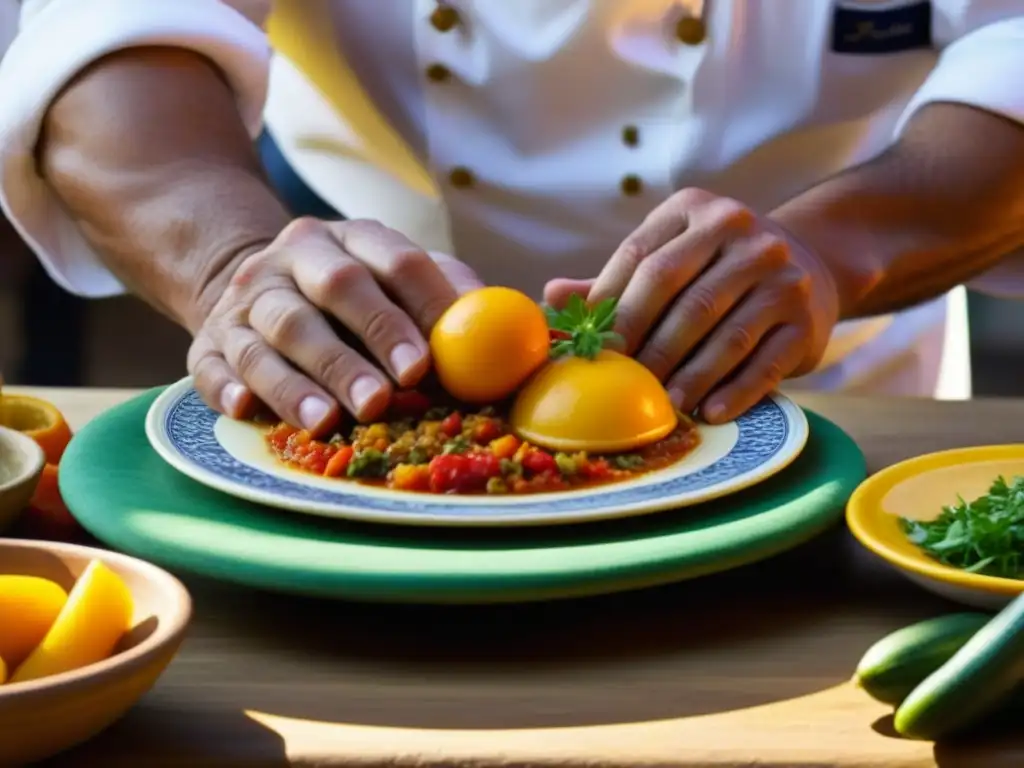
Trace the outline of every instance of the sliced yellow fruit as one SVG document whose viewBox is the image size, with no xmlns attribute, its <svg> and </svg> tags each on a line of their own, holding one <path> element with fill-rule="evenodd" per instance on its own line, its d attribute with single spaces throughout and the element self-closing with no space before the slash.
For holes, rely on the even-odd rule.
<svg viewBox="0 0 1024 768">
<path fill-rule="evenodd" d="M 45 637 L 67 602 L 68 596 L 64 589 L 55 582 L 40 577 L 17 575 L 0 575 L 0 657 L 10 669 L 16 668 Z"/>
<path fill-rule="evenodd" d="M 663 439 L 676 428 L 679 418 L 661 382 L 644 366 L 634 359 L 605 348 L 593 359 L 567 356 L 548 363 L 533 376 L 520 391 L 513 404 L 510 420 L 514 432 L 521 438 L 548 449 L 567 452 L 586 451 L 596 453 L 632 451 Z"/>
<path fill-rule="evenodd" d="M 41 642 L 15 671 L 11 678 L 10 683 L 23 682 L 66 672 L 98 662 L 109 657 L 122 637 L 130 628 L 133 610 L 131 593 L 124 581 L 113 571 L 98 560 L 94 560 L 87 567 L 71 591 L 63 609 Z"/>
</svg>

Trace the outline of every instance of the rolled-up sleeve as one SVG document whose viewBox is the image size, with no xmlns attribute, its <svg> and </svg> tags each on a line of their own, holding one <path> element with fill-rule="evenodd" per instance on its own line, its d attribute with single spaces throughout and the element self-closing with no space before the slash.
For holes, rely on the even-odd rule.
<svg viewBox="0 0 1024 768">
<path fill-rule="evenodd" d="M 1020 123 L 1024 131 L 1024 8 L 1015 12 L 990 10 L 989 14 L 1005 17 L 976 27 L 946 47 L 941 54 L 938 64 L 908 104 L 897 126 L 898 135 L 916 112 L 930 103 L 941 102 L 960 103 L 977 107 Z M 971 288 L 991 294 L 1010 297 L 1024 297 L 1024 251 L 1008 255 L 998 266 L 970 282 Z M 979 13 L 998 6 L 1006 9 L 1011 3 L 983 0 L 968 5 Z"/>
<path fill-rule="evenodd" d="M 75 294 L 96 297 L 124 292 L 120 283 L 106 268 L 36 169 L 34 154 L 44 116 L 55 97 L 74 76 L 95 61 L 115 51 L 142 46 L 172 46 L 192 50 L 211 60 L 223 73 L 237 95 L 240 112 L 253 137 L 259 132 L 269 73 L 269 47 L 263 30 L 250 18 L 220 0 L 24 0 L 19 32 L 0 63 L 0 206 L 56 282 Z"/>
</svg>

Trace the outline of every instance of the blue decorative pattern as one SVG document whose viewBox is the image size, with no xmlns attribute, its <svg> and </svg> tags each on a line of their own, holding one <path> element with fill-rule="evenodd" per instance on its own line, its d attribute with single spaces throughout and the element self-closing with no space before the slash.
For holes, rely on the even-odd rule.
<svg viewBox="0 0 1024 768">
<path fill-rule="evenodd" d="M 197 466 L 233 482 L 290 499 L 333 506 L 339 510 L 354 509 L 403 515 L 478 515 L 493 512 L 495 517 L 511 518 L 526 515 L 555 515 L 601 507 L 632 505 L 698 491 L 740 476 L 770 461 L 786 443 L 790 426 L 783 410 L 775 401 L 767 398 L 738 419 L 739 437 L 732 450 L 716 462 L 694 473 L 639 487 L 610 487 L 604 494 L 585 496 L 568 494 L 562 498 L 537 501 L 525 495 L 512 506 L 488 504 L 484 497 L 475 505 L 445 504 L 443 496 L 406 495 L 399 498 L 387 498 L 347 492 L 348 484 L 340 480 L 338 491 L 315 488 L 268 474 L 235 459 L 219 443 L 213 430 L 219 415 L 206 406 L 194 389 L 190 389 L 167 409 L 164 425 L 170 443 L 181 456 Z"/>
</svg>

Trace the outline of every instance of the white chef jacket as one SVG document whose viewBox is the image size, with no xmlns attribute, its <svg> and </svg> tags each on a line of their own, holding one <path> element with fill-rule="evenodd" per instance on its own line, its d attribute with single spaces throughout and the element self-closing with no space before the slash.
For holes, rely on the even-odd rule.
<svg viewBox="0 0 1024 768">
<path fill-rule="evenodd" d="M 272 55 L 263 30 L 271 0 L 24 0 L 21 31 L 0 67 L 0 203 L 56 281 L 73 292 L 99 297 L 122 291 L 37 175 L 30 156 L 46 106 L 74 73 L 109 51 L 144 44 L 176 45 L 203 53 L 219 66 L 236 92 L 242 116 L 255 137 L 264 122 L 301 178 L 347 217 L 379 219 L 429 249 L 448 251 L 473 266 L 486 282 L 513 285 L 538 296 L 548 278 L 594 276 L 622 239 L 663 199 L 686 185 L 737 198 L 763 213 L 831 174 L 878 154 L 897 137 L 911 114 L 931 101 L 969 103 L 1024 123 L 1024 4 L 1019 0 L 526 0 L 448 0 L 458 22 L 445 30 L 432 23 L 438 0 L 278 0 L 269 26 L 278 54 Z M 966 398 L 970 391 L 965 292 L 958 291 L 897 315 L 840 325 L 820 369 L 794 384 L 819 389 Z M 1007 286 L 1005 270 L 988 283 Z M 900 43 L 923 36 L 920 48 Z"/>
</svg>

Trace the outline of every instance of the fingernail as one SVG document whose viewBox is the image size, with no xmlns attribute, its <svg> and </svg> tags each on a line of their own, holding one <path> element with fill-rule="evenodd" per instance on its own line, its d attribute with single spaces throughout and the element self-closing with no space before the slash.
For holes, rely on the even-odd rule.
<svg viewBox="0 0 1024 768">
<path fill-rule="evenodd" d="M 400 343 L 394 347 L 390 355 L 390 361 L 396 376 L 401 379 L 414 367 L 420 363 L 423 356 L 418 348 L 409 343 Z"/>
<path fill-rule="evenodd" d="M 684 399 L 684 394 L 682 390 L 678 388 L 673 388 L 668 391 L 669 398 L 673 406 L 677 409 L 681 409 Z"/>
<path fill-rule="evenodd" d="M 317 396 L 306 396 L 299 405 L 299 416 L 302 426 L 308 430 L 312 430 L 318 427 L 330 413 L 331 409 L 330 404 Z"/>
<path fill-rule="evenodd" d="M 705 416 L 708 421 L 717 421 L 725 414 L 726 410 L 725 406 L 721 404 L 712 404 L 705 409 Z"/>
<path fill-rule="evenodd" d="M 352 405 L 356 411 L 362 410 L 363 406 L 381 391 L 381 384 L 373 377 L 364 375 L 356 379 L 350 387 L 349 394 Z"/>
<path fill-rule="evenodd" d="M 222 409 L 225 414 L 236 418 L 244 408 L 244 402 L 248 394 L 248 390 L 243 385 L 233 382 L 226 385 L 222 390 L 220 400 Z"/>
</svg>

